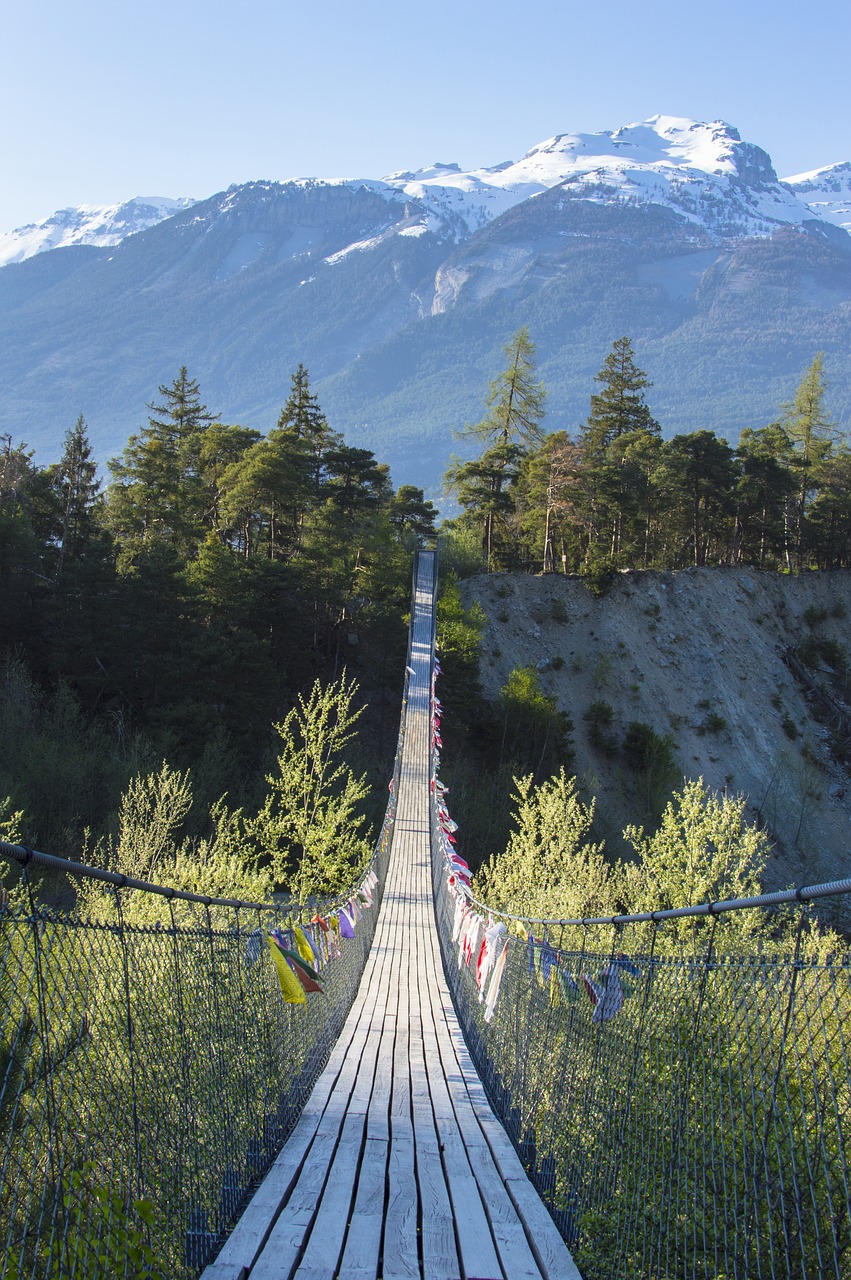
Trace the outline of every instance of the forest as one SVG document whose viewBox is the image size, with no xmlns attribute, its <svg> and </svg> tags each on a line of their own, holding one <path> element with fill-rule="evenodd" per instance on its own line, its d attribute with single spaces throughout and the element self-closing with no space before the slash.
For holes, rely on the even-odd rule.
<svg viewBox="0 0 851 1280">
<path fill-rule="evenodd" d="M 203 404 L 199 387 L 184 367 L 149 407 L 149 421 L 110 464 L 110 482 L 102 485 L 83 417 L 68 430 L 60 462 L 41 468 L 25 446 L 5 439 L 0 467 L 0 593 L 3 599 L 2 670 L 0 677 L 0 790 L 30 844 L 64 856 L 116 829 L 120 795 L 134 777 L 155 772 L 164 760 L 177 772 L 192 771 L 192 801 L 184 825 L 193 836 L 208 830 L 210 807 L 227 792 L 230 804 L 259 808 L 279 740 L 272 728 L 319 677 L 324 685 L 356 673 L 367 732 L 360 734 L 359 765 L 372 781 L 383 780 L 395 749 L 412 546 L 434 532 L 436 511 L 412 485 L 393 491 L 388 470 L 368 450 L 351 447 L 326 422 L 300 366 L 276 427 L 268 433 L 221 423 Z"/>
<path fill-rule="evenodd" d="M 151 779 L 147 804 L 171 795 L 175 831 L 198 846 L 244 813 L 256 824 L 279 784 L 280 729 L 298 702 L 317 711 L 323 688 L 335 687 L 354 726 L 343 750 L 367 828 L 379 820 L 395 738 L 413 546 L 437 534 L 438 511 L 415 485 L 394 489 L 388 469 L 368 450 L 352 446 L 328 423 L 300 364 L 275 427 L 265 436 L 253 428 L 221 423 L 185 366 L 148 406 L 148 420 L 100 478 L 83 415 L 67 431 L 61 460 L 41 468 L 26 445 L 4 437 L 0 474 L 0 589 L 4 603 L 0 662 L 0 821 L 36 848 L 75 857 L 117 837 L 142 779 Z M 441 524 L 442 597 L 439 626 L 452 716 L 447 761 L 484 750 L 508 779 L 533 769 L 539 782 L 570 761 L 569 720 L 549 706 L 529 673 L 517 672 L 500 708 L 489 708 L 478 695 L 476 621 L 464 615 L 454 584 L 457 576 L 485 569 L 579 573 L 596 592 L 620 569 L 744 564 L 789 574 L 851 563 L 851 449 L 830 418 L 821 355 L 817 355 L 774 424 L 743 428 L 736 448 L 706 429 L 666 440 L 647 403 L 650 386 L 627 337 L 616 340 L 596 378 L 587 419 L 576 433 L 545 431 L 546 388 L 536 379 L 534 344 L 523 328 L 505 346 L 505 367 L 490 386 L 483 419 L 458 432 L 467 457 L 450 461 L 445 490 L 461 512 Z M 497 835 L 507 837 L 507 811 Z"/>
<path fill-rule="evenodd" d="M 453 461 L 445 481 L 464 511 L 448 528 L 489 569 L 521 568 L 581 573 L 598 582 L 619 569 L 745 564 L 790 572 L 847 567 L 851 561 L 851 450 L 845 433 L 830 420 L 822 354 L 816 354 L 788 404 L 779 407 L 777 420 L 762 427 L 744 426 L 735 449 L 711 430 L 699 429 L 666 440 L 647 403 L 648 379 L 636 362 L 630 338 L 617 339 L 595 380 L 588 417 L 576 433 L 543 430 L 547 389 L 535 379 L 535 347 L 524 328 L 505 347 L 506 367 L 491 384 L 485 416 L 460 434 L 482 448 L 477 458 Z"/>
</svg>

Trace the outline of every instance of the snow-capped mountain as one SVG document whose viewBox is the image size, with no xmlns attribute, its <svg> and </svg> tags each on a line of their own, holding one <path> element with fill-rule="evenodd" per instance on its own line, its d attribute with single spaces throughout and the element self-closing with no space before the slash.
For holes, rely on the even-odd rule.
<svg viewBox="0 0 851 1280">
<path fill-rule="evenodd" d="M 657 115 L 610 132 L 559 134 L 533 147 L 519 161 L 463 171 L 457 164 L 436 164 L 423 169 L 393 173 L 382 179 L 293 179 L 284 183 L 248 184 L 254 189 L 284 186 L 314 192 L 323 188 L 367 189 L 391 205 L 385 234 L 417 237 L 430 232 L 458 244 L 513 207 L 556 186 L 569 197 L 602 204 L 653 205 L 670 210 L 714 242 L 770 234 L 782 225 L 798 226 L 816 219 L 848 230 L 851 225 L 851 163 L 842 164 L 779 181 L 767 152 L 741 138 L 736 128 L 722 121 L 704 123 L 685 118 Z M 108 248 L 192 205 L 196 201 L 141 197 L 123 204 L 63 210 L 36 224 L 0 235 L 0 266 L 25 259 L 45 250 L 79 243 Z M 375 246 L 374 234 L 345 246 L 337 255 Z"/>
<path fill-rule="evenodd" d="M 842 162 L 784 179 L 785 185 L 791 188 L 797 197 L 806 203 L 815 216 L 851 232 L 851 162 Z"/>
<path fill-rule="evenodd" d="M 294 369 L 304 362 L 329 421 L 354 443 L 376 449 L 400 481 L 435 484 L 452 446 L 452 428 L 480 415 L 483 389 L 501 366 L 503 343 L 519 326 L 528 324 L 551 399 L 553 428 L 573 429 L 587 411 L 589 390 L 613 340 L 628 333 L 654 387 L 651 408 L 668 433 L 712 426 L 735 442 L 742 427 L 772 421 L 817 351 L 824 351 L 834 418 L 851 423 L 851 237 L 847 225 L 851 164 L 779 181 L 769 156 L 725 124 L 658 116 L 609 133 L 557 135 L 516 161 L 468 171 L 447 163 L 373 179 L 261 181 L 238 184 L 201 201 L 135 201 L 119 209 L 69 211 L 0 240 L 9 265 L 0 272 L 0 431 L 13 431 L 50 460 L 60 455 L 63 430 L 83 411 L 101 459 L 120 451 L 168 369 L 185 363 L 222 420 L 263 428 L 276 421 Z"/>
<path fill-rule="evenodd" d="M 715 237 L 764 236 L 783 224 L 798 225 L 820 214 L 779 182 L 767 152 L 741 139 L 737 130 L 724 122 L 700 123 L 689 119 L 658 115 L 647 120 L 597 134 L 560 134 L 534 147 L 518 162 L 507 162 L 493 168 L 463 172 L 456 166 L 437 165 L 417 173 L 392 174 L 384 181 L 427 206 L 432 230 L 440 221 L 449 226 L 461 224 L 471 233 L 515 204 L 559 184 L 572 196 L 601 203 L 618 201 L 667 207 Z"/>
<path fill-rule="evenodd" d="M 129 236 L 145 230 L 195 203 L 193 198 L 137 197 L 128 201 L 112 205 L 89 205 L 61 210 L 40 221 L 0 235 L 0 266 L 23 261 L 39 253 L 56 248 L 82 244 L 100 247 L 113 247 Z"/>
</svg>

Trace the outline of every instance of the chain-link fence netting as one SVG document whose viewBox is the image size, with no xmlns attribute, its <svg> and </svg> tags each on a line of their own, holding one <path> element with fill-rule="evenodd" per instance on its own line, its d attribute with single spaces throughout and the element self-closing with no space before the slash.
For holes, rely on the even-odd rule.
<svg viewBox="0 0 851 1280">
<path fill-rule="evenodd" d="M 233 902 L 139 886 L 119 875 L 86 869 L 2 842 L 0 905 L 0 1280 L 57 1280 L 195 1276 L 213 1255 L 294 1126 L 328 1058 L 357 991 L 374 933 L 388 864 L 404 729 L 403 719 L 388 807 L 370 865 L 343 897 L 306 908 Z M 291 1004 L 282 997 L 285 983 L 267 939 L 277 931 L 278 941 L 316 975 L 323 991 Z M 60 910 L 55 902 L 71 898 L 75 906 Z"/>
<path fill-rule="evenodd" d="M 442 707 L 435 690 L 441 665 L 434 659 L 432 680 L 431 848 L 436 917 L 447 980 L 468 1046 L 490 1101 L 565 1239 L 585 1280 L 851 1280 L 851 954 L 844 940 L 823 926 L 824 909 L 840 918 L 851 893 L 851 879 L 732 902 L 591 921 L 536 921 L 494 910 L 476 899 L 439 773 Z"/>
<path fill-rule="evenodd" d="M 448 839 L 454 829 L 435 773 L 432 836 L 436 910 L 446 972 L 460 1021 L 493 1108 L 505 1125 L 532 1180 L 562 1231 L 585 1280 L 717 1280 L 728 1277 L 851 1278 L 851 1078 L 851 972 L 846 959 L 827 954 L 806 902 L 768 903 L 759 940 L 736 926 L 744 911 L 592 923 L 534 922 L 491 912 L 471 896 L 468 871 Z"/>
</svg>

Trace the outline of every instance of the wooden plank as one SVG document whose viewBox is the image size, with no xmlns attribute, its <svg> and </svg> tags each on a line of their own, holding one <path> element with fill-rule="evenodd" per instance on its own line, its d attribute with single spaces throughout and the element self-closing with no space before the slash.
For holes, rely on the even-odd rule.
<svg viewBox="0 0 851 1280">
<path fill-rule="evenodd" d="M 336 1274 L 355 1191 L 365 1126 L 365 1116 L 361 1114 L 349 1114 L 346 1118 L 324 1191 L 312 1226 L 309 1241 L 295 1274 L 301 1280 L 305 1280 L 313 1273 L 331 1276 Z"/>
<path fill-rule="evenodd" d="M 249 1280 L 344 1280 L 468 1280 L 479 1277 L 513 1280 L 578 1280 L 578 1272 L 487 1101 L 460 1033 L 443 971 L 435 933 L 429 846 L 429 720 L 432 557 L 422 556 L 415 602 L 412 666 L 397 811 L 384 899 L 373 945 L 352 1012 L 296 1131 L 277 1161 L 276 1186 L 260 1197 L 255 1215 L 255 1244 L 263 1212 L 277 1214 Z M 236 1252 L 222 1263 L 225 1251 L 204 1280 L 246 1280 L 236 1272 Z"/>
<path fill-rule="evenodd" d="M 356 1199 L 348 1229 L 339 1273 L 348 1280 L 353 1275 L 368 1275 L 374 1280 L 378 1273 L 384 1218 L 384 1209 L 389 1140 L 367 1137 L 357 1185 Z"/>
<path fill-rule="evenodd" d="M 383 1280 L 419 1280 L 420 1274 L 417 1240 L 417 1221 L 418 1203 L 417 1188 L 414 1170 L 414 1142 L 411 1127 L 398 1120 L 393 1120 L 392 1127 L 388 1172 L 389 1196 L 385 1215 L 383 1249 Z"/>
<path fill-rule="evenodd" d="M 447 1077 L 461 1078 L 473 1113 L 462 1121 L 466 1141 L 471 1148 L 478 1147 L 480 1140 L 469 1126 L 473 1117 L 490 1151 L 495 1169 L 518 1216 L 540 1272 L 548 1280 L 580 1280 L 580 1274 L 556 1226 L 534 1187 L 529 1181 L 514 1147 L 504 1129 L 492 1111 L 477 1073 L 473 1065 L 441 971 L 440 996 L 456 1066 L 447 1063 Z M 486 1191 L 485 1202 L 489 1207 L 498 1203 Z M 438 962 L 437 942 L 434 938 L 435 955 Z"/>
<path fill-rule="evenodd" d="M 421 1229 L 424 1275 L 435 1280 L 450 1280 L 461 1275 L 452 1208 L 440 1151 L 440 1142 L 435 1124 L 426 1054 L 423 1001 L 420 984 L 423 974 L 424 941 L 423 934 L 427 919 L 425 910 L 420 910 L 414 937 L 416 982 L 411 984 L 411 1005 L 416 1014 L 411 1036 L 410 1066 L 416 1152 L 416 1171 L 419 1188 L 421 1209 Z"/>
</svg>

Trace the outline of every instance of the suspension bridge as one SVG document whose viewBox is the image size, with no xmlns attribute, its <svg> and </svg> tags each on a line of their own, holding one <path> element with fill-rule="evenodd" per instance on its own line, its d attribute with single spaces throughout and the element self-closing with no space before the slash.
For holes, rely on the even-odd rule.
<svg viewBox="0 0 851 1280">
<path fill-rule="evenodd" d="M 818 941 L 811 904 L 851 892 L 847 880 L 753 899 L 596 920 L 533 921 L 495 912 L 473 898 L 440 780 L 434 654 L 435 552 L 417 555 L 402 720 L 387 813 L 370 867 L 346 896 L 305 910 L 178 892 L 5 844 L 0 847 L 20 876 L 0 904 L 0 1280 L 112 1277 L 223 1280 L 492 1280 L 521 1278 L 851 1277 L 849 966 Z M 325 988 L 287 1004 L 266 944 L 269 936 Z M 750 914 L 767 919 L 786 947 L 725 926 Z M 83 887 L 74 906 L 58 907 L 68 876 Z"/>
</svg>

